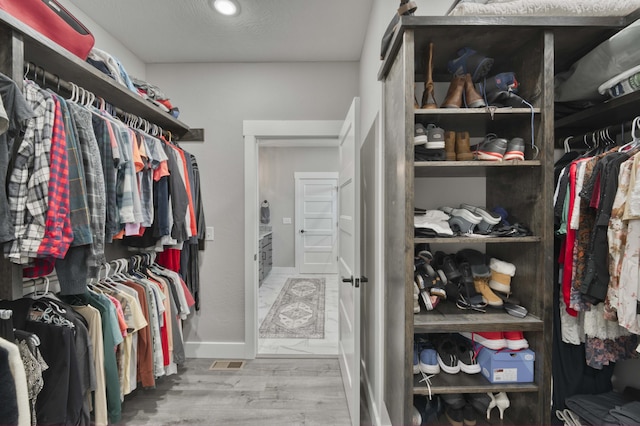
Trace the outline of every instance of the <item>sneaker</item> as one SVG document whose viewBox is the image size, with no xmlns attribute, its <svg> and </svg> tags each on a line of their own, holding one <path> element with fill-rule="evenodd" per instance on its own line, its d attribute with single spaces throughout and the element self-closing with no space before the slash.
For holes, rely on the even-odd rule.
<svg viewBox="0 0 640 426">
<path fill-rule="evenodd" d="M 476 359 L 476 354 L 470 341 L 466 339 L 457 339 L 457 354 L 459 366 L 461 371 L 468 374 L 476 374 L 481 372 L 481 368 Z"/>
<path fill-rule="evenodd" d="M 437 236 L 444 237 L 449 236 L 447 237 L 453 236 L 453 232 L 448 222 L 451 216 L 440 210 L 427 210 L 425 214 L 421 215 L 414 215 L 414 228 L 422 228 L 432 230 Z"/>
<path fill-rule="evenodd" d="M 507 342 L 505 338 L 503 332 L 459 332 L 459 334 L 465 337 L 475 343 L 478 343 L 485 347 L 490 349 L 497 350 L 507 348 Z"/>
<path fill-rule="evenodd" d="M 456 409 L 449 406 L 446 407 L 445 413 L 446 417 L 451 425 L 454 426 L 464 426 L 464 415 L 463 417 L 462 409 Z"/>
<path fill-rule="evenodd" d="M 501 216 L 497 215 L 498 214 L 488 212 L 485 208 L 479 207 L 464 203 L 463 202 L 460 206 L 461 209 L 465 209 L 481 217 L 482 221 L 478 224 L 476 228 L 479 233 L 486 234 L 490 233 L 492 229 L 495 225 L 499 224 L 501 220 Z"/>
<path fill-rule="evenodd" d="M 491 102 L 496 93 L 501 92 L 508 92 L 517 93 L 519 84 L 513 72 L 504 72 L 488 78 L 485 78 L 477 84 L 477 88 L 480 93 L 487 97 L 488 101 Z"/>
<path fill-rule="evenodd" d="M 452 393 L 450 394 L 442 394 L 441 396 L 444 403 L 448 407 L 455 409 L 462 409 L 466 405 L 466 401 L 463 393 Z"/>
<path fill-rule="evenodd" d="M 507 343 L 507 348 L 513 350 L 519 350 L 529 348 L 528 341 L 525 339 L 522 331 L 506 331 L 503 333 Z"/>
<path fill-rule="evenodd" d="M 458 268 L 452 256 L 447 254 L 441 251 L 435 253 L 433 262 L 434 266 L 438 271 L 442 271 L 446 277 L 447 283 L 451 282 L 456 283 L 461 279 L 461 273 Z"/>
<path fill-rule="evenodd" d="M 414 280 L 414 284 L 413 288 L 414 288 L 413 300 L 414 306 L 413 304 L 414 314 L 420 313 L 420 308 L 419 299 L 420 291 L 416 282 Z"/>
<path fill-rule="evenodd" d="M 447 68 L 450 73 L 454 75 L 463 76 L 468 73 L 471 74 L 472 81 L 478 81 L 487 75 L 494 62 L 494 59 L 485 56 L 468 47 L 464 47 L 457 52 L 458 58 L 448 61 Z"/>
<path fill-rule="evenodd" d="M 506 151 L 503 157 L 503 161 L 513 160 L 517 160 L 524 161 L 524 154 L 525 146 L 523 138 L 515 137 L 517 138 L 513 138 L 508 142 Z"/>
<path fill-rule="evenodd" d="M 418 123 L 416 125 L 415 123 L 414 140 L 414 145 L 426 144 L 428 140 L 427 136 L 427 132 L 425 128 L 422 124 Z"/>
<path fill-rule="evenodd" d="M 413 359 L 413 374 L 415 375 L 420 373 L 419 359 L 419 355 L 417 346 L 415 345 L 414 344 Z"/>
<path fill-rule="evenodd" d="M 444 130 L 434 125 L 429 125 L 427 131 L 427 137 L 426 148 L 430 150 L 439 149 L 444 149 L 445 147 Z"/>
<path fill-rule="evenodd" d="M 458 209 L 444 206 L 446 207 L 439 207 L 439 210 L 443 211 L 450 216 L 448 222 L 452 230 L 461 234 L 468 234 L 472 233 L 478 223 L 483 222 L 481 217 L 465 209 Z"/>
<path fill-rule="evenodd" d="M 459 250 L 456 254 L 456 260 L 459 264 L 464 261 L 468 262 L 470 266 L 473 277 L 489 277 L 491 273 L 490 269 L 488 265 L 487 256 L 483 253 L 477 250 L 467 248 Z"/>
<path fill-rule="evenodd" d="M 479 413 L 484 414 L 486 413 L 490 403 L 491 399 L 487 393 L 471 393 L 466 395 L 466 399 L 469 405 Z"/>
<path fill-rule="evenodd" d="M 430 398 L 426 398 L 426 402 L 422 411 L 421 412 L 424 426 L 425 425 L 437 424 L 439 418 L 444 411 L 445 407 L 442 398 L 438 395 L 434 395 Z"/>
<path fill-rule="evenodd" d="M 467 404 L 463 407 L 462 412 L 463 418 L 463 422 L 465 426 L 475 426 L 477 421 L 477 416 L 475 411 L 472 405 L 471 404 Z"/>
<path fill-rule="evenodd" d="M 424 268 L 429 281 L 429 283 L 425 286 L 429 288 L 429 293 L 433 296 L 439 297 L 446 300 L 447 296 L 445 289 L 445 285 L 442 281 L 439 274 L 435 271 L 431 265 L 425 265 Z"/>
<path fill-rule="evenodd" d="M 440 366 L 438 362 L 438 355 L 436 350 L 432 347 L 429 347 L 421 349 L 419 357 L 419 371 L 420 371 L 426 374 L 440 374 Z"/>
<path fill-rule="evenodd" d="M 507 148 L 508 143 L 506 139 L 502 138 L 493 138 L 488 137 L 481 143 L 477 145 L 474 154 L 477 160 L 492 161 L 502 161 Z"/>
<path fill-rule="evenodd" d="M 457 355 L 457 347 L 455 342 L 449 337 L 445 337 L 438 343 L 437 354 L 438 363 L 443 372 L 451 374 L 456 374 L 460 372 L 460 367 Z"/>
</svg>

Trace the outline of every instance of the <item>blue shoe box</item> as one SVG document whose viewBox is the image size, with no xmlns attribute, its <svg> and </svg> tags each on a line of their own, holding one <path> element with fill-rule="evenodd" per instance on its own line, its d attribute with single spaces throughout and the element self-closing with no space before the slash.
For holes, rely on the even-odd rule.
<svg viewBox="0 0 640 426">
<path fill-rule="evenodd" d="M 481 373 L 492 383 L 530 383 L 534 381 L 534 369 L 535 353 L 529 349 L 525 349 L 517 351 L 513 351 L 506 349 L 497 351 L 490 349 L 476 343 L 476 351 L 479 351 L 477 357 L 478 364 L 481 366 Z"/>
</svg>

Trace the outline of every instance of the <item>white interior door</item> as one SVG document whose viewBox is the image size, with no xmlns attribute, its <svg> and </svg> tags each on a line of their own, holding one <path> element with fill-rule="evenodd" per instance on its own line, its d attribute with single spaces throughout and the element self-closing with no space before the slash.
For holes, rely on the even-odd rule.
<svg viewBox="0 0 640 426">
<path fill-rule="evenodd" d="M 339 140 L 340 163 L 339 186 L 338 266 L 340 283 L 339 288 L 339 361 L 349 409 L 353 425 L 360 425 L 360 308 L 359 233 L 360 186 L 359 157 L 357 124 L 359 119 L 359 99 L 355 98 L 350 108 L 340 133 Z"/>
<path fill-rule="evenodd" d="M 313 273 L 332 274 L 337 272 L 336 254 L 337 250 L 337 194 L 338 174 L 333 172 L 317 173 L 295 173 L 295 195 L 296 213 L 295 222 L 297 231 L 296 240 L 296 264 L 299 273 Z"/>
</svg>

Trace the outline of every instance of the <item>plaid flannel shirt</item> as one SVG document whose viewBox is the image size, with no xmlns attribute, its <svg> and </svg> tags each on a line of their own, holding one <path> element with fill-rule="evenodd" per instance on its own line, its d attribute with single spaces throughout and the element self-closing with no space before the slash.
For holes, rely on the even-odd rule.
<svg viewBox="0 0 640 426">
<path fill-rule="evenodd" d="M 24 87 L 24 95 L 27 102 L 34 112 L 34 119 L 29 119 L 23 140 L 17 150 L 14 161 L 14 166 L 9 176 L 7 189 L 11 218 L 14 226 L 16 238 L 11 245 L 6 244 L 6 256 L 11 262 L 21 264 L 28 264 L 31 258 L 35 258 L 45 231 L 46 215 L 48 207 L 49 155 L 55 111 L 55 105 L 52 99 L 33 82 L 26 80 Z"/>
<path fill-rule="evenodd" d="M 53 130 L 51 139 L 50 160 L 50 177 L 48 185 L 48 208 L 46 216 L 45 232 L 37 252 L 37 257 L 30 268 L 25 268 L 23 274 L 27 277 L 37 277 L 50 274 L 53 270 L 56 259 L 64 258 L 73 240 L 73 235 L 70 218 L 69 197 L 69 171 L 68 156 L 64 123 L 59 101 L 54 96 L 55 112 Z"/>
<path fill-rule="evenodd" d="M 92 123 L 91 113 L 86 109 L 74 103 L 67 103 L 78 133 L 78 142 L 82 155 L 87 195 L 87 199 L 90 215 L 90 223 L 93 239 L 88 260 L 88 266 L 97 267 L 105 262 L 104 247 L 105 239 L 106 203 L 106 194 L 104 174 L 102 170 L 101 156 L 100 151 Z"/>
</svg>

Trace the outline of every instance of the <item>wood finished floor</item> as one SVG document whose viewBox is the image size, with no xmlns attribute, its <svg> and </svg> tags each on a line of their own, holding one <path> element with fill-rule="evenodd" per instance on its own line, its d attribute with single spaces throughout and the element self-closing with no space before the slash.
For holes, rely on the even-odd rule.
<svg viewBox="0 0 640 426">
<path fill-rule="evenodd" d="M 243 369 L 238 371 L 209 371 L 213 359 L 188 359 L 176 375 L 162 378 L 158 381 L 156 389 L 146 390 L 138 389 L 126 397 L 123 406 L 122 424 L 129 425 L 297 425 L 325 425 L 348 426 L 350 422 L 346 400 L 337 359 L 282 359 L 264 358 L 247 361 Z"/>
</svg>

